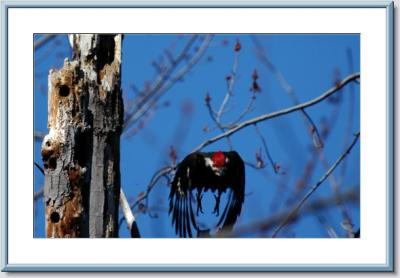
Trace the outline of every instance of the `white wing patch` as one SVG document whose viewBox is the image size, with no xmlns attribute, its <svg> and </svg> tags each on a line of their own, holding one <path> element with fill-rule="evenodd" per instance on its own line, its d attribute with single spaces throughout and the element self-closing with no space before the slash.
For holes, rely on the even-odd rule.
<svg viewBox="0 0 400 278">
<path fill-rule="evenodd" d="M 211 158 L 205 157 L 205 162 L 206 166 L 210 167 L 217 176 L 221 176 L 222 172 L 222 169 L 214 166 L 214 163 Z"/>
<path fill-rule="evenodd" d="M 212 160 L 213 159 L 211 159 L 207 157 L 205 157 L 205 162 L 206 166 L 213 168 L 214 168 L 214 165 L 212 164 L 214 164 Z"/>
<path fill-rule="evenodd" d="M 184 193 L 181 188 L 181 185 L 180 178 L 178 178 L 177 186 L 178 192 L 182 197 L 184 194 Z"/>
</svg>

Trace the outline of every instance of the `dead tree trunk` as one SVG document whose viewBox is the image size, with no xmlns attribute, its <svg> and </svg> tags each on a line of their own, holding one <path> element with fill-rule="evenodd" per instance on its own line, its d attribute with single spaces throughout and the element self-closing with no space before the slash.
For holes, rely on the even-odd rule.
<svg viewBox="0 0 400 278">
<path fill-rule="evenodd" d="M 123 122 L 123 105 L 121 91 L 121 51 L 122 35 L 104 35 L 86 34 L 84 35 L 70 35 L 70 42 L 73 48 L 74 56 L 72 61 L 66 59 L 62 69 L 50 71 L 48 80 L 49 84 L 48 95 L 48 122 L 49 134 L 44 138 L 41 151 L 45 170 L 45 189 L 44 193 L 46 221 L 46 237 L 118 237 L 118 209 L 120 189 L 120 138 Z"/>
</svg>

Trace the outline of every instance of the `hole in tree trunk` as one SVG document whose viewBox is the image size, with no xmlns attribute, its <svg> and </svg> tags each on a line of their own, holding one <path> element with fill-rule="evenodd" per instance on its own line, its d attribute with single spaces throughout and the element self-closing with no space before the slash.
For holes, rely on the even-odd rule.
<svg viewBox="0 0 400 278">
<path fill-rule="evenodd" d="M 56 170 L 57 164 L 57 159 L 53 157 L 51 157 L 48 161 L 48 166 L 49 168 L 54 170 L 55 168 Z"/>
<path fill-rule="evenodd" d="M 99 69 L 103 68 L 105 64 L 107 64 L 111 65 L 114 59 L 115 45 L 114 35 L 109 35 L 107 36 L 100 36 L 99 51 L 102 55 L 103 54 L 102 56 L 98 57 Z"/>
<path fill-rule="evenodd" d="M 51 222 L 54 223 L 58 223 L 60 219 L 60 217 L 59 213 L 54 211 L 54 212 L 51 213 L 50 218 Z"/>
<path fill-rule="evenodd" d="M 59 94 L 61 97 L 65 97 L 69 95 L 70 90 L 68 86 L 66 85 L 62 85 L 59 90 Z"/>
</svg>

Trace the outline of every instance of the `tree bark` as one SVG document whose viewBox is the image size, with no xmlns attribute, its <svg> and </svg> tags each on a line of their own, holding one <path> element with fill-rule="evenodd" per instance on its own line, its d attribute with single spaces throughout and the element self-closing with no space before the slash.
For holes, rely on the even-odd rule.
<svg viewBox="0 0 400 278">
<path fill-rule="evenodd" d="M 48 105 L 48 123 L 49 133 L 43 140 L 41 152 L 45 170 L 45 186 L 44 193 L 46 221 L 46 237 L 118 237 L 118 208 L 120 192 L 120 136 L 123 124 L 123 104 L 121 92 L 121 51 L 122 35 L 110 35 L 82 34 L 69 36 L 74 55 L 72 61 L 65 59 L 63 67 L 59 70 L 51 70 L 49 74 Z"/>
</svg>

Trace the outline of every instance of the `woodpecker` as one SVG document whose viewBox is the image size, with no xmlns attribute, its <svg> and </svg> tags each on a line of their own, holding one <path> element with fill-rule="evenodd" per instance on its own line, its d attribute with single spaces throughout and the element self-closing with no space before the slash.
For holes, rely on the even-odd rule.
<svg viewBox="0 0 400 278">
<path fill-rule="evenodd" d="M 192 153 L 187 156 L 179 163 L 173 180 L 171 186 L 169 197 L 169 214 L 172 214 L 172 225 L 175 226 L 175 232 L 180 237 L 193 237 L 193 229 L 197 231 L 197 237 L 202 233 L 196 220 L 196 216 L 203 212 L 202 203 L 202 196 L 204 191 L 211 190 L 214 194 L 215 200 L 215 204 L 213 213 L 219 218 L 217 225 L 220 229 L 227 231 L 231 230 L 241 212 L 242 206 L 244 202 L 245 182 L 245 169 L 244 162 L 236 151 L 232 151 L 226 152 L 219 151 L 215 152 L 198 152 Z M 229 195 L 225 207 L 220 215 L 220 204 L 221 194 L 225 192 Z M 196 207 L 196 213 L 193 209 L 193 203 Z"/>
</svg>

